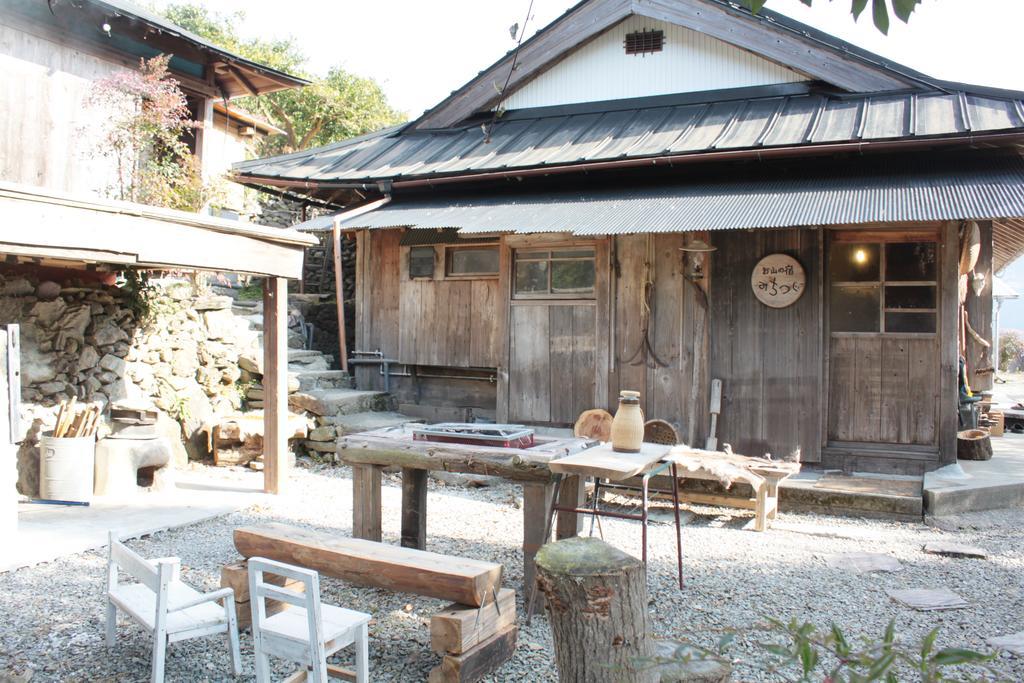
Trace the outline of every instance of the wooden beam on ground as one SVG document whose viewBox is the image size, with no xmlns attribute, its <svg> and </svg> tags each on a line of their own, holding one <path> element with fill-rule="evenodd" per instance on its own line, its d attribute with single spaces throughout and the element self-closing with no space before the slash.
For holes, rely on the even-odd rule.
<svg viewBox="0 0 1024 683">
<path fill-rule="evenodd" d="M 353 494 L 353 536 L 360 539 L 381 542 L 382 536 L 381 467 L 376 465 L 352 465 Z"/>
<path fill-rule="evenodd" d="M 264 397 L 264 489 L 267 493 L 278 494 L 283 492 L 288 476 L 288 437 L 287 420 L 288 416 L 287 383 L 288 352 L 287 341 L 287 280 L 283 278 L 265 278 L 263 291 Z"/>
<path fill-rule="evenodd" d="M 450 604 L 431 618 L 430 627 L 432 649 L 439 654 L 459 655 L 470 650 L 501 632 L 516 622 L 516 592 L 510 588 L 502 588 L 498 593 L 496 602 L 491 597 L 485 606 L 480 608 L 459 604 Z"/>
<path fill-rule="evenodd" d="M 503 569 L 501 564 L 445 555 L 320 532 L 282 524 L 273 523 L 259 526 L 237 528 L 234 533 L 235 548 L 245 557 L 263 557 L 312 569 L 326 575 L 361 585 L 437 598 L 478 607 L 500 587 Z"/>
<path fill-rule="evenodd" d="M 428 471 L 419 469 L 406 468 L 402 469 L 402 500 L 401 543 L 402 547 L 415 548 L 422 550 L 426 549 L 427 491 Z"/>
<path fill-rule="evenodd" d="M 513 624 L 475 648 L 461 655 L 446 655 L 440 664 L 430 672 L 428 683 L 473 683 L 492 673 L 513 656 L 516 648 L 518 629 Z"/>
</svg>

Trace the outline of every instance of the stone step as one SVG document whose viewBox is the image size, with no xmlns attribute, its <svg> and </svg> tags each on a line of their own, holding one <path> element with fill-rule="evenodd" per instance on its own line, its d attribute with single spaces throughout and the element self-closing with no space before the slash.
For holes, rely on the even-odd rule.
<svg viewBox="0 0 1024 683">
<path fill-rule="evenodd" d="M 382 392 L 365 391 L 343 388 L 317 389 L 299 392 L 289 396 L 289 404 L 293 410 L 304 410 L 319 416 L 335 416 L 365 412 L 394 410 L 395 402 L 393 397 Z"/>
<path fill-rule="evenodd" d="M 399 426 L 410 423 L 423 423 L 422 419 L 411 417 L 394 411 L 385 411 L 383 412 L 367 412 L 339 415 L 328 419 L 325 423 L 335 425 L 337 437 L 356 433 L 391 427 Z"/>
<path fill-rule="evenodd" d="M 292 376 L 296 377 L 299 383 L 299 391 L 306 391 L 318 389 L 345 388 L 353 388 L 353 378 L 347 373 L 340 370 L 326 370 L 306 371 L 304 370 L 293 373 Z"/>
<path fill-rule="evenodd" d="M 333 362 L 333 357 L 314 350 L 294 349 L 288 349 L 288 369 L 290 373 L 327 371 Z M 263 350 L 261 346 L 255 353 L 243 355 L 239 360 L 239 366 L 250 373 L 261 376 L 263 372 Z"/>
</svg>

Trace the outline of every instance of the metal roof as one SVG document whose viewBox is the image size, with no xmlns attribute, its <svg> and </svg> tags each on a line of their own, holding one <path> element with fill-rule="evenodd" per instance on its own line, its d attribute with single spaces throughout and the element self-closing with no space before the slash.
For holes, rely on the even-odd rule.
<svg viewBox="0 0 1024 683">
<path fill-rule="evenodd" d="M 1019 157 L 983 157 L 911 160 L 877 160 L 805 167 L 795 174 L 764 164 L 747 177 L 719 178 L 681 183 L 525 194 L 496 193 L 478 196 L 447 195 L 393 202 L 377 210 L 342 222 L 345 228 L 459 228 L 461 233 L 511 232 L 515 233 L 564 232 L 580 235 L 598 235 L 920 221 L 1000 218 L 1024 215 L 1024 162 Z"/>
<path fill-rule="evenodd" d="M 294 181 L 305 188 L 317 183 L 354 184 L 548 168 L 608 161 L 703 155 L 726 151 L 820 147 L 824 150 L 837 143 L 868 143 L 981 136 L 998 133 L 1024 133 L 1024 93 L 1017 98 L 939 91 L 859 95 L 839 94 L 801 83 L 703 94 L 664 97 L 509 112 L 494 125 L 489 142 L 479 122 L 443 130 L 417 131 L 405 126 L 329 146 L 277 157 L 241 162 L 232 167 L 237 181 Z"/>
</svg>

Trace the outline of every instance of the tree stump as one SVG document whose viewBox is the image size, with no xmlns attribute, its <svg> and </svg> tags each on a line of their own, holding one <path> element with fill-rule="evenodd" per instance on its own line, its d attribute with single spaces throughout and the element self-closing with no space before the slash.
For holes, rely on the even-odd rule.
<svg viewBox="0 0 1024 683">
<path fill-rule="evenodd" d="M 645 570 L 641 561 L 595 538 L 574 537 L 545 545 L 536 554 L 537 582 L 544 595 L 553 638 L 560 682 L 613 683 L 654 683 L 658 678 L 657 672 L 639 659 L 649 657 L 651 645 L 647 638 L 646 620 L 648 603 Z"/>
<path fill-rule="evenodd" d="M 993 456 L 993 451 L 990 436 L 986 430 L 978 429 L 971 429 L 958 432 L 957 437 L 957 457 L 961 460 L 990 460 Z"/>
</svg>

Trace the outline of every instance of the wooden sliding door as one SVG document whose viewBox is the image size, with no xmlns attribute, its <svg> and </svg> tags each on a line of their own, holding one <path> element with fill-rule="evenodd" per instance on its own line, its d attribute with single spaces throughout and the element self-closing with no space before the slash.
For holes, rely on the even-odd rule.
<svg viewBox="0 0 1024 683">
<path fill-rule="evenodd" d="M 937 448 L 940 400 L 939 293 L 940 250 L 937 231 L 836 233 L 830 240 L 827 263 L 829 339 L 829 389 L 828 440 L 833 443 L 892 444 Z"/>
</svg>

